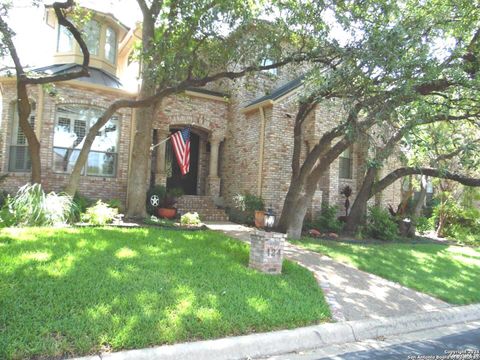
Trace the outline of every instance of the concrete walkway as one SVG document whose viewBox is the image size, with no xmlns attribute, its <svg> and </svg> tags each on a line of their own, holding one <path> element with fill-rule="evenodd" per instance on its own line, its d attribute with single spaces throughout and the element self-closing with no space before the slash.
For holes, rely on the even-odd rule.
<svg viewBox="0 0 480 360">
<path fill-rule="evenodd" d="M 450 305 L 442 301 L 371 274 L 361 271 L 353 267 L 333 260 L 328 257 L 301 248 L 286 242 L 284 252 L 286 258 L 296 262 L 312 271 L 325 294 L 326 299 L 330 306 L 334 320 L 339 321 L 345 321 L 365 319 L 377 319 L 385 317 L 399 316 L 414 313 L 449 307 Z M 246 242 L 250 242 L 250 233 L 255 229 L 228 222 L 215 223 L 206 223 L 207 227 L 213 230 L 221 231 L 227 235 Z"/>
</svg>

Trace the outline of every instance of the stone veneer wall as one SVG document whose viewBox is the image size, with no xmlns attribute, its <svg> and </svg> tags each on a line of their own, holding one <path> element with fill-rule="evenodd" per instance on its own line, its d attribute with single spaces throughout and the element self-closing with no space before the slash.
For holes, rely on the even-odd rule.
<svg viewBox="0 0 480 360">
<path fill-rule="evenodd" d="M 42 122 L 36 121 L 36 131 L 41 144 L 42 172 L 42 181 L 47 191 L 61 191 L 67 183 L 68 175 L 54 172 L 52 168 L 53 162 L 53 141 L 56 116 L 56 106 L 60 104 L 69 104 L 86 105 L 104 108 L 120 97 L 127 97 L 127 94 L 121 94 L 106 90 L 81 88 L 65 84 L 57 84 L 56 88 L 58 95 L 54 97 L 44 94 L 44 100 Z M 119 199 L 125 204 L 126 197 L 130 140 L 131 109 L 123 109 L 118 112 L 120 126 L 117 167 L 117 173 L 115 177 L 82 176 L 79 185 L 79 193 L 93 199 Z M 2 155 L 0 159 L 0 166 L 2 173 L 8 172 L 8 157 L 13 121 L 14 105 L 16 98 L 16 90 L 15 83 L 4 83 L 3 108 L 1 116 L 0 148 Z M 30 173 L 11 172 L 2 184 L 2 188 L 14 194 L 19 188 L 30 180 Z M 37 102 L 37 112 L 41 107 L 38 102 L 40 87 L 29 87 L 29 96 Z M 39 119 L 38 112 L 35 119 Z"/>
</svg>

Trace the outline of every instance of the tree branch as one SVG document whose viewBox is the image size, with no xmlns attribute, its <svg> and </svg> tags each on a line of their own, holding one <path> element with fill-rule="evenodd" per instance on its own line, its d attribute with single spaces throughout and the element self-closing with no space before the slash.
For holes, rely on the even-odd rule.
<svg viewBox="0 0 480 360">
<path fill-rule="evenodd" d="M 399 179 L 406 176 L 418 174 L 432 177 L 452 180 L 460 183 L 467 186 L 480 187 L 480 178 L 474 178 L 463 175 L 450 172 L 434 168 L 421 168 L 407 167 L 403 167 L 395 170 L 374 184 L 370 197 L 382 191 L 389 186 Z"/>
</svg>

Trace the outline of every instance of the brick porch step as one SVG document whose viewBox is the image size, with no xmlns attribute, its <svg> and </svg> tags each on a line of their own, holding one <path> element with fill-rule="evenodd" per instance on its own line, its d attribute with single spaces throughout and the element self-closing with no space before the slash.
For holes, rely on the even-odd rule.
<svg viewBox="0 0 480 360">
<path fill-rule="evenodd" d="M 178 211 L 182 214 L 188 212 L 196 212 L 199 214 L 201 221 L 228 221 L 228 217 L 224 210 L 219 208 L 215 205 L 212 196 L 207 196 L 185 195 L 178 199 L 176 206 Z"/>
</svg>

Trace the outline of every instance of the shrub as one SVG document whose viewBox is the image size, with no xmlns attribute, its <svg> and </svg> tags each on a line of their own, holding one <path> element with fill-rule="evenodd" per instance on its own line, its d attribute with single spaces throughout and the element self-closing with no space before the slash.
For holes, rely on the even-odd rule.
<svg viewBox="0 0 480 360">
<path fill-rule="evenodd" d="M 120 214 L 123 210 L 123 209 L 121 201 L 118 199 L 112 199 L 107 202 L 107 204 L 112 208 L 116 208 Z"/>
<path fill-rule="evenodd" d="M 200 225 L 201 223 L 201 221 L 198 213 L 196 212 L 192 213 L 188 212 L 181 216 L 181 217 L 180 221 L 181 225 Z"/>
<path fill-rule="evenodd" d="M 77 192 L 76 192 L 74 197 L 73 199 L 74 207 L 72 211 L 72 221 L 79 221 L 81 218 L 81 214 L 85 213 L 86 209 L 90 206 L 93 205 L 94 201 L 84 196 Z"/>
<path fill-rule="evenodd" d="M 260 197 L 246 192 L 246 193 L 234 195 L 233 200 L 237 212 L 233 211 L 234 215 L 237 219 L 246 219 L 243 221 L 238 222 L 245 223 L 253 223 L 254 219 L 254 212 L 258 210 L 265 210 L 264 200 Z"/>
<path fill-rule="evenodd" d="M 433 229 L 432 223 L 431 222 L 427 217 L 421 216 L 415 219 L 415 223 L 416 231 L 417 231 L 421 234 L 422 234 Z"/>
<path fill-rule="evenodd" d="M 19 226 L 53 226 L 67 223 L 72 221 L 72 215 L 76 208 L 72 198 L 65 194 L 57 194 L 53 191 L 46 196 L 40 184 L 27 184 L 19 189 L 15 197 L 9 199 L 2 209 L 1 217 L 4 224 L 8 226 L 14 225 Z"/>
<path fill-rule="evenodd" d="M 371 237 L 382 240 L 392 241 L 398 239 L 399 235 L 398 226 L 395 221 L 387 211 L 378 207 L 371 207 L 368 214 L 367 221 L 366 230 L 366 234 Z"/>
<path fill-rule="evenodd" d="M 118 210 L 109 206 L 109 205 L 104 203 L 100 200 L 98 200 L 95 205 L 90 207 L 86 210 L 85 214 L 82 214 L 82 221 L 84 221 L 94 225 L 104 225 L 112 222 L 118 218 Z"/>
<path fill-rule="evenodd" d="M 0 191 L 0 208 L 4 206 L 6 204 L 9 197 L 9 193 L 7 191 L 3 190 L 4 191 Z"/>
<path fill-rule="evenodd" d="M 175 227 L 175 221 L 168 219 L 157 218 L 157 217 L 153 215 L 143 221 L 145 222 L 144 223 L 148 225 L 152 225 L 164 227 L 171 228 Z"/>
<path fill-rule="evenodd" d="M 313 221 L 306 226 L 317 229 L 322 232 L 332 232 L 339 233 L 343 228 L 344 223 L 337 219 L 338 206 L 332 206 L 324 205 L 319 216 Z"/>
<path fill-rule="evenodd" d="M 236 223 L 243 224 L 251 223 L 253 221 L 253 217 L 246 214 L 247 213 L 236 208 L 226 208 L 229 218 L 229 220 Z"/>
</svg>

